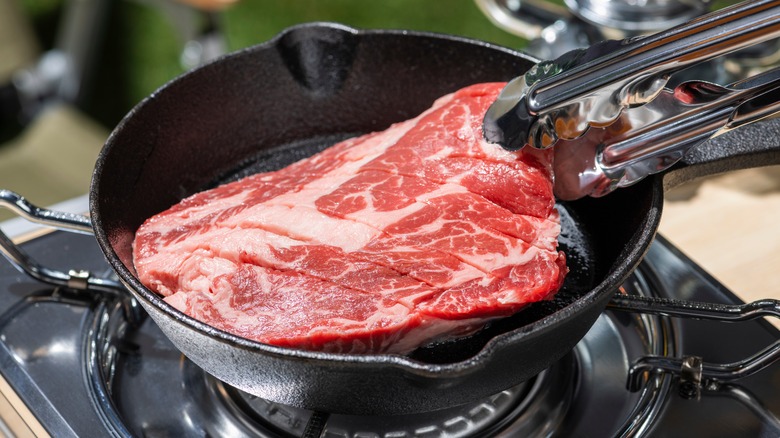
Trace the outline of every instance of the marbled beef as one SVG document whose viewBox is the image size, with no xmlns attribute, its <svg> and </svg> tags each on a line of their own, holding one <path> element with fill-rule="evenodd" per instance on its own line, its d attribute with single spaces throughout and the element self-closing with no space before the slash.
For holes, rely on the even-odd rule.
<svg viewBox="0 0 780 438">
<path fill-rule="evenodd" d="M 551 153 L 526 149 L 510 153 L 483 140 L 481 126 L 483 115 L 504 84 L 476 84 L 439 99 L 431 109 L 414 119 L 396 124 L 386 130 L 347 140 L 281 170 L 256 175 L 197 194 L 146 221 L 135 234 L 134 261 L 140 280 L 180 311 L 220 329 L 268 344 L 323 351 L 356 353 L 379 352 L 405 353 L 431 341 L 470 333 L 492 318 L 510 315 L 529 303 L 548 298 L 560 287 L 566 270 L 563 254 L 556 249 L 560 225 L 552 194 Z"/>
</svg>

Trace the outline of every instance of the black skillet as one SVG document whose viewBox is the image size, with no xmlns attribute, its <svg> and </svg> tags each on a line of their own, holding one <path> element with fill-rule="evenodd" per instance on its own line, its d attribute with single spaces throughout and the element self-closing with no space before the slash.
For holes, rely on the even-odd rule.
<svg viewBox="0 0 780 438">
<path fill-rule="evenodd" d="M 334 413 L 387 415 L 433 410 L 474 401 L 529 379 L 566 354 L 586 333 L 624 279 L 639 262 L 651 242 L 659 222 L 663 198 L 663 180 L 659 175 L 605 197 L 560 204 L 564 219 L 561 247 L 567 253 L 571 272 L 555 301 L 536 304 L 510 318 L 497 321 L 474 337 L 420 349 L 408 357 L 392 355 L 339 355 L 279 348 L 250 341 L 210 327 L 175 310 L 137 280 L 132 263 L 131 244 L 136 228 L 147 218 L 191 194 L 254 172 L 280 168 L 350 135 L 383 129 L 392 123 L 415 116 L 442 95 L 472 83 L 509 80 L 527 69 L 537 61 L 521 53 L 456 37 L 400 31 L 359 31 L 332 23 L 293 27 L 266 44 L 240 51 L 170 82 L 138 105 L 113 131 L 98 159 L 91 188 L 90 211 L 97 240 L 117 274 L 168 337 L 191 360 L 216 377 L 244 391 L 283 404 Z M 769 122 L 735 132 L 730 138 L 720 138 L 695 151 L 686 165 L 666 173 L 667 181 L 680 182 L 699 174 L 779 162 L 780 123 Z"/>
</svg>

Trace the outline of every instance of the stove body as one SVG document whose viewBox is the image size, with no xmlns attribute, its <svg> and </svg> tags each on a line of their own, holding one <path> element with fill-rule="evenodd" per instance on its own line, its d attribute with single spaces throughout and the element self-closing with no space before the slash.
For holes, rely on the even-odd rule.
<svg viewBox="0 0 780 438">
<path fill-rule="evenodd" d="M 303 436 L 312 412 L 278 405 L 238 392 L 205 374 L 176 350 L 149 318 L 132 331 L 125 325 L 120 306 L 110 299 L 35 282 L 4 259 L 0 261 L 0 371 L 5 384 L 0 385 L 8 407 L 3 408 L 4 434 L 14 436 L 8 425 L 21 419 L 32 433 L 46 432 L 54 436 Z M 397 418 L 356 417 L 332 415 L 320 437 L 425 437 L 550 435 L 627 436 L 776 436 L 780 431 L 780 364 L 775 363 L 727 388 L 704 389 L 699 400 L 679 396 L 679 378 L 664 374 L 653 377 L 639 393 L 626 390 L 627 371 L 643 352 L 635 344 L 645 344 L 650 333 L 636 323 L 644 317 L 618 311 L 606 311 L 581 343 L 558 364 L 532 381 L 477 403 L 441 412 L 413 414 Z M 711 363 L 735 363 L 780 340 L 780 333 L 764 319 L 732 323 L 658 317 L 653 330 L 667 340 L 655 347 L 674 355 L 696 355 Z M 738 299 L 662 238 L 658 238 L 635 275 L 625 285 L 622 292 L 631 293 L 640 282 L 643 293 L 672 298 L 722 303 L 739 303 Z M 111 273 L 92 237 L 63 232 L 52 232 L 25 242 L 22 247 L 42 264 L 65 270 L 75 267 L 99 274 Z"/>
</svg>

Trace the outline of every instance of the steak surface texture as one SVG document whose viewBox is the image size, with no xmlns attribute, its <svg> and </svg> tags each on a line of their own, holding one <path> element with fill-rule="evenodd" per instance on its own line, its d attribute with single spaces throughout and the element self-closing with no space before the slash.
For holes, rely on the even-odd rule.
<svg viewBox="0 0 780 438">
<path fill-rule="evenodd" d="M 438 99 L 430 109 L 413 119 L 393 125 L 386 130 L 342 141 L 318 154 L 277 171 L 258 174 L 193 195 L 147 221 L 138 229 L 134 243 L 134 264 L 141 281 L 179 311 L 219 329 L 263 343 L 310 350 L 349 353 L 407 353 L 430 342 L 470 334 L 492 319 L 510 315 L 532 302 L 547 299 L 561 286 L 566 271 L 565 256 L 556 249 L 561 224 L 553 200 L 551 152 L 525 149 L 512 153 L 483 140 L 482 118 L 504 83 L 475 84 Z"/>
</svg>

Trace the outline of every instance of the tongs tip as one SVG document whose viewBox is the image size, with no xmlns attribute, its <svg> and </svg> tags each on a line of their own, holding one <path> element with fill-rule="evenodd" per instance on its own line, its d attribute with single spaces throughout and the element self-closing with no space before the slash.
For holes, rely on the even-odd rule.
<svg viewBox="0 0 780 438">
<path fill-rule="evenodd" d="M 508 83 L 488 109 L 483 120 L 483 134 L 486 141 L 499 145 L 508 151 L 515 151 L 524 147 L 527 142 L 529 129 L 536 118 L 527 109 L 525 96 L 527 88 L 524 76 L 520 76 Z"/>
</svg>

